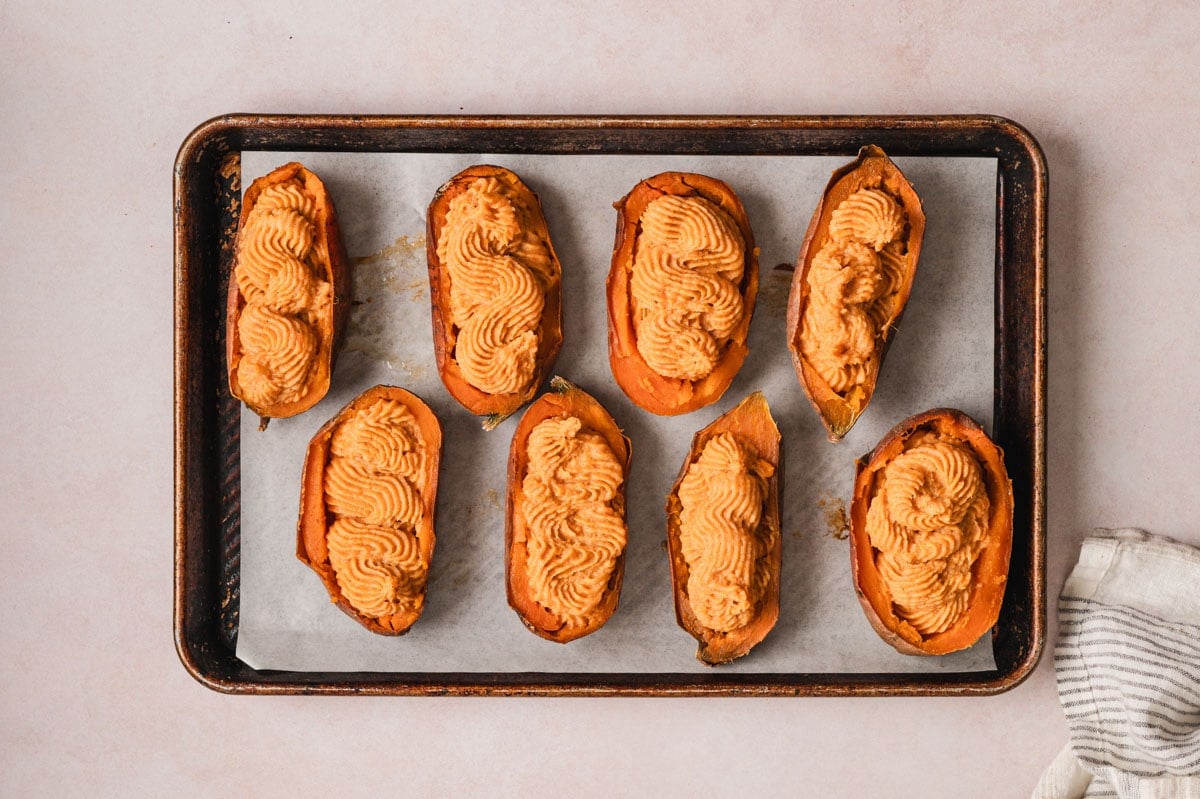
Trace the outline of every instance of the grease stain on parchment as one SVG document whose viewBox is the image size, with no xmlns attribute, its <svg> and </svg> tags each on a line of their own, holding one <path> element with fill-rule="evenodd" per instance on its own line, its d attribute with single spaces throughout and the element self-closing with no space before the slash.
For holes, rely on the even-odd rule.
<svg viewBox="0 0 1200 799">
<path fill-rule="evenodd" d="M 818 502 L 818 506 L 823 509 L 826 525 L 826 531 L 829 536 L 839 540 L 846 540 L 849 536 L 849 521 L 847 512 L 843 499 L 828 492 L 823 492 Z"/>
<path fill-rule="evenodd" d="M 489 488 L 486 493 L 487 502 L 493 507 L 498 510 L 504 510 L 501 502 L 499 489 Z"/>
<path fill-rule="evenodd" d="M 505 499 L 500 490 L 493 487 L 476 496 L 474 500 L 466 506 L 466 516 L 469 521 L 480 516 L 489 516 L 498 511 L 502 513 L 505 511 L 504 503 Z"/>
<path fill-rule="evenodd" d="M 345 346 L 345 351 L 355 351 L 403 370 L 412 378 L 424 377 L 426 367 L 416 362 L 403 359 L 397 346 L 398 339 L 391 327 L 391 319 L 396 313 L 419 312 L 428 313 L 428 308 L 412 307 L 427 304 L 429 292 L 425 258 L 425 237 L 402 235 L 391 244 L 374 253 L 353 258 L 353 300 Z"/>
<path fill-rule="evenodd" d="M 786 263 L 780 263 L 771 269 L 764 272 L 761 276 L 758 298 L 758 302 L 768 315 L 782 317 L 786 315 L 788 302 L 794 270 L 794 265 Z"/>
</svg>

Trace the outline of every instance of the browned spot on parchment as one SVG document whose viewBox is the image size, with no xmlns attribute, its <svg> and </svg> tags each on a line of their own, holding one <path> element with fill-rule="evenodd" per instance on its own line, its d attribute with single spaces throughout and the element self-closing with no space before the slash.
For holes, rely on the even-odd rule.
<svg viewBox="0 0 1200 799">
<path fill-rule="evenodd" d="M 352 259 L 356 265 L 369 265 L 381 261 L 394 259 L 406 256 L 410 257 L 415 253 L 423 253 L 425 245 L 425 236 L 418 236 L 411 238 L 406 235 L 402 235 L 391 244 L 377 252 L 364 256 L 355 257 Z"/>
<path fill-rule="evenodd" d="M 849 536 L 849 520 L 844 500 L 825 491 L 817 504 L 824 510 L 827 534 L 838 540 L 846 540 Z"/>
<path fill-rule="evenodd" d="M 424 236 L 411 237 L 402 235 L 391 244 L 374 253 L 352 258 L 354 265 L 352 276 L 354 301 L 344 350 L 361 352 L 368 357 L 402 369 L 413 379 L 423 377 L 425 369 L 421 366 L 401 360 L 394 334 L 390 329 L 389 317 L 406 304 L 423 305 L 429 295 L 424 251 L 425 245 Z"/>
<path fill-rule="evenodd" d="M 488 503 L 499 510 L 503 509 L 501 504 L 500 493 L 496 488 L 489 488 L 486 493 Z"/>
<path fill-rule="evenodd" d="M 780 263 L 773 268 L 764 272 L 761 276 L 758 297 L 758 302 L 767 314 L 774 316 L 786 316 L 788 299 L 790 291 L 794 266 L 787 263 Z"/>
</svg>

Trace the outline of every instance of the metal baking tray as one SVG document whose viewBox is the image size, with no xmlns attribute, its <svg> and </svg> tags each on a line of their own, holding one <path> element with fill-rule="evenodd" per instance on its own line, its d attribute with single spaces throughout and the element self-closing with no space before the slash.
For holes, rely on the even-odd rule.
<svg viewBox="0 0 1200 799">
<path fill-rule="evenodd" d="M 1038 143 L 1021 125 L 996 116 L 566 117 L 228 115 L 203 123 L 183 141 L 174 173 L 175 288 L 175 499 L 174 638 L 183 665 L 200 683 L 221 692 L 265 694 L 492 695 L 744 695 L 767 696 L 991 695 L 1013 688 L 1032 672 L 1042 652 L 1045 635 L 1045 566 L 1046 164 Z M 224 301 L 240 202 L 240 154 L 242 150 L 576 154 L 853 155 L 868 142 L 879 145 L 892 156 L 972 156 L 997 158 L 993 437 L 1004 450 L 1015 498 L 1013 549 L 1007 591 L 992 643 L 997 668 L 988 672 L 868 673 L 557 673 L 298 672 L 254 669 L 235 656 L 239 605 L 240 480 L 239 403 L 228 394 L 224 358 Z"/>
</svg>

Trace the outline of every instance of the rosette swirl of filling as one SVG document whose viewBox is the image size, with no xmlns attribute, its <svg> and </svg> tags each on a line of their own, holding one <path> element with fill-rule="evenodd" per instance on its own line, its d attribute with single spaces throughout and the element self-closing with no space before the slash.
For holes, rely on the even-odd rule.
<svg viewBox="0 0 1200 799">
<path fill-rule="evenodd" d="M 862 188 L 845 199 L 832 211 L 828 240 L 812 259 L 807 278 L 809 294 L 803 317 L 802 354 L 835 393 L 843 394 L 864 382 L 873 371 L 880 354 L 880 338 L 891 319 L 897 294 L 904 280 L 906 246 L 903 237 L 907 220 L 901 204 L 882 188 Z"/>
<path fill-rule="evenodd" d="M 767 488 L 766 480 L 775 472 L 772 465 L 757 458 L 728 433 L 719 433 L 706 443 L 698 459 L 692 463 L 680 485 L 678 496 L 682 507 L 680 515 L 680 544 L 688 569 L 687 595 L 692 609 L 701 624 L 715 631 L 731 633 L 753 620 L 770 579 L 768 558 L 774 531 L 760 528 Z"/>
<path fill-rule="evenodd" d="M 948 630 L 967 609 L 972 583 L 972 567 L 986 544 L 986 533 L 990 503 L 979 462 L 966 444 L 927 433 L 910 441 L 907 449 L 884 468 L 868 510 L 866 527 L 883 583 L 890 593 L 896 614 L 925 637 Z"/>
<path fill-rule="evenodd" d="M 422 496 L 426 481 L 424 441 L 414 417 L 403 403 L 389 399 L 382 399 L 353 413 L 336 427 L 331 437 L 331 456 L 325 471 L 324 494 L 326 509 L 334 518 L 326 533 L 329 556 L 341 594 L 358 612 L 377 618 L 410 612 L 422 606 L 428 566 L 422 555 L 418 532 L 424 514 Z"/>
<path fill-rule="evenodd" d="M 745 265 L 745 242 L 735 222 L 725 211 L 703 197 L 666 195 L 649 202 L 640 219 L 640 230 L 633 261 L 631 285 L 637 348 L 650 368 L 662 376 L 693 381 L 709 376 L 719 362 L 723 348 L 744 316 L 743 298 L 739 288 Z"/>
<path fill-rule="evenodd" d="M 627 534 L 623 516 L 611 506 L 625 478 L 621 465 L 603 436 L 587 428 L 578 417 L 568 416 L 545 419 L 533 428 L 527 441 L 528 467 L 522 483 L 523 513 L 527 525 L 528 579 L 533 599 L 569 626 L 583 626 L 602 600 L 616 564 L 625 547 Z"/>
<path fill-rule="evenodd" d="M 237 323 L 242 352 L 236 378 L 244 398 L 254 406 L 263 407 L 295 401 L 303 395 L 320 344 L 317 326 L 328 312 L 331 286 L 322 276 L 316 250 L 316 204 L 297 179 L 266 187 L 250 210 L 241 231 L 234 278 L 245 303 Z"/>
<path fill-rule="evenodd" d="M 451 199 L 437 245 L 438 258 L 446 266 L 450 279 L 450 320 L 458 330 L 454 356 L 467 382 L 487 394 L 503 394 L 524 391 L 535 376 L 539 340 L 538 331 L 547 289 L 555 270 L 547 244 L 534 230 L 531 223 L 537 211 L 520 195 L 512 192 L 494 176 L 475 180 L 464 192 Z"/>
</svg>

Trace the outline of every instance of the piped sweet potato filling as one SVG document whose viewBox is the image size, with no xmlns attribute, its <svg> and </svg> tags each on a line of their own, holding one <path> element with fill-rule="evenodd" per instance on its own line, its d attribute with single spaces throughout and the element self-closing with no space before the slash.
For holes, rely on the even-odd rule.
<svg viewBox="0 0 1200 799">
<path fill-rule="evenodd" d="M 327 537 L 330 564 L 343 597 L 360 613 L 384 621 L 388 617 L 418 611 L 423 603 L 428 569 L 418 537 L 422 526 L 423 507 L 422 494 L 426 489 L 426 445 L 412 412 L 401 402 L 384 398 L 354 412 L 333 430 L 330 447 L 331 456 L 324 475 L 324 502 L 330 521 Z"/>
<path fill-rule="evenodd" d="M 879 476 L 866 518 L 866 528 L 880 577 L 891 598 L 894 612 L 924 637 L 947 631 L 966 611 L 971 596 L 973 566 L 989 540 L 987 533 L 990 503 L 979 462 L 968 445 L 950 436 L 931 431 L 919 434 L 908 441 L 904 451 L 884 467 Z"/>
<path fill-rule="evenodd" d="M 626 547 L 627 532 L 623 516 L 612 506 L 625 479 L 621 463 L 603 436 L 587 427 L 579 418 L 571 415 L 544 419 L 530 433 L 527 446 L 528 466 L 521 488 L 523 496 L 522 509 L 527 527 L 527 578 L 533 600 L 560 618 L 566 626 L 583 626 L 602 601 L 618 559 Z"/>
<path fill-rule="evenodd" d="M 487 394 L 505 394 L 525 391 L 537 374 L 538 332 L 548 285 L 553 281 L 556 271 L 548 244 L 534 231 L 533 222 L 537 213 L 521 195 L 510 192 L 503 182 L 494 177 L 477 178 L 465 191 L 451 199 L 437 244 L 437 257 L 446 267 L 450 280 L 450 321 L 458 330 L 453 356 L 468 383 Z"/>
<path fill-rule="evenodd" d="M 850 195 L 833 210 L 826 244 L 814 255 L 807 277 L 809 296 L 802 320 L 801 351 L 833 392 L 843 395 L 868 380 L 881 353 L 883 334 L 893 315 L 896 298 L 904 282 L 906 251 L 905 235 L 907 220 L 903 205 L 883 188 L 863 188 Z"/>
<path fill-rule="evenodd" d="M 331 284 L 325 279 L 316 248 L 316 200 L 306 192 L 300 180 L 293 179 L 264 189 L 248 214 L 241 232 L 234 277 L 245 304 L 237 323 L 242 352 L 236 375 L 240 395 L 257 408 L 293 402 L 305 393 L 312 368 L 321 347 L 320 328 L 331 308 Z"/>
<path fill-rule="evenodd" d="M 745 242 L 735 222 L 725 211 L 703 197 L 664 195 L 648 203 L 640 219 L 640 232 L 633 259 L 631 288 L 637 348 L 649 367 L 662 376 L 693 381 L 702 379 L 714 371 L 727 341 L 745 315 L 740 287 L 745 267 Z"/>
<path fill-rule="evenodd" d="M 701 624 L 714 631 L 729 632 L 742 628 L 753 620 L 771 577 L 768 559 L 772 544 L 772 530 L 760 528 L 767 491 L 766 480 L 775 472 L 772 464 L 757 458 L 730 433 L 718 433 L 706 443 L 698 459 L 691 464 L 679 487 L 680 513 L 680 544 L 688 569 L 687 594 L 692 611 Z"/>
</svg>

